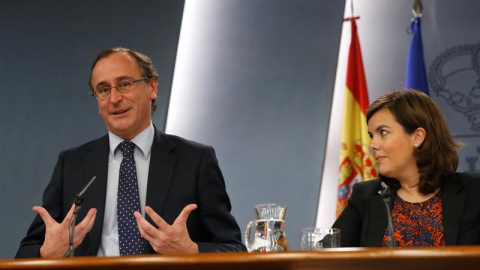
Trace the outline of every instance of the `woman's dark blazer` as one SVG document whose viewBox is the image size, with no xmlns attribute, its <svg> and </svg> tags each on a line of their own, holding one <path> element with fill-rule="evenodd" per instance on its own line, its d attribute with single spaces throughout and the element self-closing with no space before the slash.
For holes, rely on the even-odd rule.
<svg viewBox="0 0 480 270">
<path fill-rule="evenodd" d="M 441 193 L 444 234 L 446 245 L 480 245 L 480 174 L 468 173 L 456 173 L 450 178 L 442 179 Z M 341 229 L 341 243 L 342 247 L 381 247 L 386 228 L 388 223 L 386 209 L 382 197 L 377 193 L 381 189 L 380 180 L 372 180 L 358 183 L 354 185 L 352 194 L 345 209 L 336 221 L 332 227 Z"/>
</svg>

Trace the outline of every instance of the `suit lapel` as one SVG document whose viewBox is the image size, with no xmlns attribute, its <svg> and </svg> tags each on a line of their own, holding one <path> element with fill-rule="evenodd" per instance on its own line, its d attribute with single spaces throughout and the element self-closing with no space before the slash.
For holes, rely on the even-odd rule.
<svg viewBox="0 0 480 270">
<path fill-rule="evenodd" d="M 148 180 L 146 201 L 146 205 L 152 207 L 155 212 L 161 215 L 164 209 L 164 206 L 173 176 L 176 162 L 176 157 L 170 153 L 175 147 L 174 142 L 164 134 L 156 129 L 155 131 L 155 135 L 152 147 Z M 147 220 L 151 221 L 147 215 Z"/>
<path fill-rule="evenodd" d="M 380 247 L 382 243 L 384 234 L 388 224 L 387 218 L 387 214 L 385 206 L 381 196 L 379 195 L 374 195 L 370 200 L 370 209 L 369 226 L 367 226 L 368 230 L 367 234 L 366 247 Z M 391 200 L 393 201 L 393 196 L 391 196 Z"/>
<path fill-rule="evenodd" d="M 465 208 L 466 196 L 460 192 L 461 188 L 460 184 L 452 179 L 443 179 L 442 190 L 442 203 L 444 235 L 446 245 L 457 245 L 458 235 L 462 219 L 463 212 L 464 206 Z"/>
<path fill-rule="evenodd" d="M 109 144 L 108 135 L 100 139 L 91 149 L 90 153 L 86 155 L 84 172 L 88 172 L 92 174 L 87 176 L 89 180 L 92 176 L 96 176 L 96 180 L 85 194 L 83 209 L 97 208 L 97 212 L 93 228 L 87 236 L 90 241 L 87 253 L 87 255 L 96 255 L 99 247 L 103 225 L 105 206 L 105 202 L 107 186 L 108 163 L 109 151 Z M 104 198 L 99 200 L 98 198 Z"/>
<path fill-rule="evenodd" d="M 151 152 L 148 181 L 147 188 L 146 205 L 151 207 L 156 213 L 162 216 L 166 200 L 173 176 L 176 162 L 175 158 L 171 153 L 175 147 L 175 143 L 162 132 L 155 129 L 155 134 Z M 148 241 L 144 241 L 144 245 L 146 253 L 155 253 Z M 153 225 L 157 226 L 147 214 L 145 217 L 148 222 Z"/>
</svg>

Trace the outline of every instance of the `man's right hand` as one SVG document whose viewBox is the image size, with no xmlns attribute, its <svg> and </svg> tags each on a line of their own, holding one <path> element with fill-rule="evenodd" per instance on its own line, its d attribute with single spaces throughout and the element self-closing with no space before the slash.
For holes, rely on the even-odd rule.
<svg viewBox="0 0 480 270">
<path fill-rule="evenodd" d="M 45 208 L 38 206 L 34 206 L 33 210 L 37 212 L 45 223 L 46 230 L 44 242 L 40 250 L 40 256 L 46 258 L 54 258 L 63 257 L 67 251 L 69 246 L 69 227 L 73 216 L 74 206 L 73 204 L 62 223 L 57 223 L 50 215 Z M 87 214 L 83 220 L 75 226 L 74 239 L 74 248 L 81 244 L 86 234 L 92 229 L 95 219 L 97 210 L 93 208 L 89 210 Z"/>
</svg>

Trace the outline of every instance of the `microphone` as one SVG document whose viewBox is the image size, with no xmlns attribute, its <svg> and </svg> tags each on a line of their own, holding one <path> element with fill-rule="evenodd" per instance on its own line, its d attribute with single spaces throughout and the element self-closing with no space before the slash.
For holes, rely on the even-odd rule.
<svg viewBox="0 0 480 270">
<path fill-rule="evenodd" d="M 380 184 L 382 188 L 383 189 L 379 191 L 379 194 L 383 196 L 390 196 L 390 190 L 388 186 L 388 185 L 385 184 L 385 182 L 381 182 Z"/>
<path fill-rule="evenodd" d="M 69 249 L 65 255 L 65 258 L 68 254 L 68 257 L 74 257 L 74 245 L 73 241 L 74 237 L 74 231 L 76 218 L 78 213 L 81 208 L 83 201 L 83 197 L 86 191 L 96 178 L 96 176 L 93 176 L 81 191 L 77 194 L 76 195 L 73 201 L 75 205 L 75 207 L 71 223 L 69 229 Z"/>
<path fill-rule="evenodd" d="M 377 192 L 381 195 L 385 205 L 387 213 L 388 227 L 388 243 L 389 247 L 395 247 L 397 246 L 395 241 L 393 237 L 393 228 L 390 210 L 391 194 L 390 188 L 383 182 L 379 183 L 381 184 L 382 189 Z"/>
<path fill-rule="evenodd" d="M 83 189 L 76 195 L 74 200 L 73 203 L 75 203 L 76 207 L 81 207 L 83 201 L 83 197 L 86 191 L 89 187 L 94 181 L 96 178 L 96 176 L 93 176 Z"/>
</svg>

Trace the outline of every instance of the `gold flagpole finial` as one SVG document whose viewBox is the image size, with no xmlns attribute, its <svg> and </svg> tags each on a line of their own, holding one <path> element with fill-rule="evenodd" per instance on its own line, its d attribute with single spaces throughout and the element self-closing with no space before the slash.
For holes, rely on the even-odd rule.
<svg viewBox="0 0 480 270">
<path fill-rule="evenodd" d="M 414 3 L 412 11 L 415 18 L 416 17 L 422 17 L 423 8 L 421 0 L 415 0 Z"/>
</svg>

